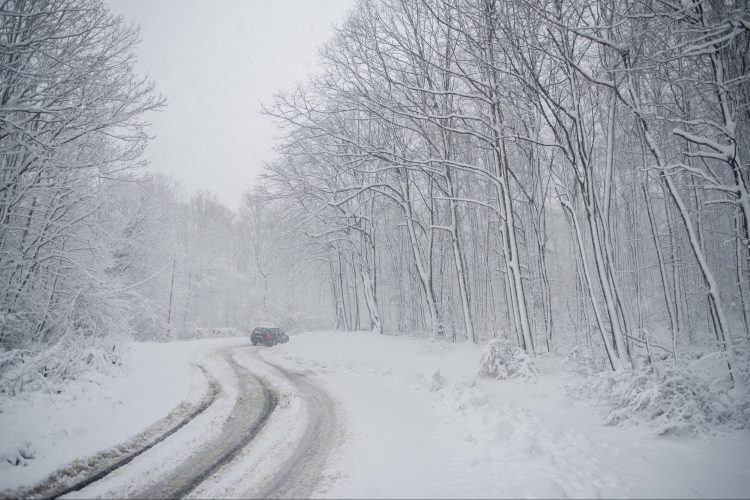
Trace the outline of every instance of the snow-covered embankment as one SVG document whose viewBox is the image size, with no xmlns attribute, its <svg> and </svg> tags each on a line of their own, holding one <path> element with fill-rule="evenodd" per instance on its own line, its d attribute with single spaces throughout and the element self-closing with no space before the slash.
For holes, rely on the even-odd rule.
<svg viewBox="0 0 750 500">
<path fill-rule="evenodd" d="M 741 497 L 750 496 L 750 432 L 744 431 L 710 438 L 656 437 L 648 426 L 619 427 L 605 426 L 601 410 L 588 401 L 572 404 L 565 387 L 580 382 L 579 375 L 562 371 L 560 357 L 545 355 L 537 357 L 538 380 L 490 380 L 477 377 L 482 348 L 478 346 L 402 337 L 389 337 L 367 332 L 315 332 L 294 336 L 290 342 L 262 352 L 264 357 L 287 366 L 310 370 L 323 379 L 332 395 L 342 401 L 347 417 L 347 436 L 327 469 L 327 479 L 316 492 L 323 497 Z"/>
</svg>

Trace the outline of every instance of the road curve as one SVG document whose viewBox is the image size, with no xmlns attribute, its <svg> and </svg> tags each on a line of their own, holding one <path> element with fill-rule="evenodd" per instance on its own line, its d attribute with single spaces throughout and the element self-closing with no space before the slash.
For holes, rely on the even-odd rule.
<svg viewBox="0 0 750 500">
<path fill-rule="evenodd" d="M 234 459 L 247 447 L 253 445 L 253 441 L 269 422 L 279 399 L 278 386 L 292 386 L 299 394 L 307 410 L 307 423 L 301 438 L 292 453 L 271 476 L 253 490 L 244 494 L 251 498 L 309 498 L 321 480 L 326 463 L 340 430 L 335 402 L 318 383 L 303 373 L 283 368 L 264 359 L 258 353 L 263 349 L 246 346 L 217 348 L 217 354 L 227 362 L 237 376 L 238 385 L 236 402 L 219 435 L 183 461 L 176 469 L 158 481 L 133 494 L 133 498 L 180 498 L 186 496 L 205 480 Z M 30 490 L 16 492 L 13 496 L 54 498 L 77 491 L 102 479 L 119 468 L 126 474 L 131 461 L 161 443 L 214 404 L 219 397 L 221 384 L 202 369 L 209 382 L 209 391 L 199 404 L 190 406 L 181 405 L 166 419 L 159 424 L 167 430 L 143 443 L 143 440 L 104 451 L 87 461 L 93 464 L 82 477 L 82 461 L 77 461 L 58 471 L 38 486 Z M 250 363 L 246 368 L 238 364 L 232 356 L 241 352 Z M 262 376 L 252 373 L 252 365 L 259 366 Z M 67 470 L 76 472 L 77 481 L 71 485 L 68 481 L 75 475 Z M 239 460 L 234 465 L 245 467 Z"/>
<path fill-rule="evenodd" d="M 173 410 L 170 414 L 130 441 L 103 451 L 85 460 L 77 460 L 58 470 L 33 488 L 14 492 L 0 492 L 0 498 L 58 498 L 73 492 L 79 491 L 89 485 L 104 478 L 112 472 L 127 465 L 140 455 L 154 447 L 179 430 L 215 403 L 219 392 L 217 381 L 207 373 L 203 367 L 198 366 L 208 382 L 208 391 L 200 401 L 194 404 L 183 403 Z"/>
<path fill-rule="evenodd" d="M 156 499 L 167 498 L 181 498 L 188 494 L 199 484 L 222 466 L 230 462 L 262 429 L 275 409 L 278 398 L 265 381 L 238 366 L 231 356 L 231 348 L 221 349 L 220 354 L 232 367 L 238 375 L 238 394 L 235 406 L 219 436 L 187 460 L 168 476 L 156 484 L 138 493 L 135 497 Z"/>
<path fill-rule="evenodd" d="M 308 410 L 308 424 L 303 436 L 293 454 L 282 466 L 273 478 L 250 496 L 254 498 L 309 498 L 322 478 L 323 471 L 338 434 L 339 419 L 337 417 L 336 404 L 328 394 L 313 380 L 302 373 L 288 370 L 261 358 L 255 350 L 253 357 L 270 366 L 281 376 L 297 389 L 303 398 Z"/>
</svg>

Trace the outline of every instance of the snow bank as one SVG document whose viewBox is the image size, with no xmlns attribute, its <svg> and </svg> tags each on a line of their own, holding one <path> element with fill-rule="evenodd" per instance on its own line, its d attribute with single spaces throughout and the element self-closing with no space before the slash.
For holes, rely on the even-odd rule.
<svg viewBox="0 0 750 500">
<path fill-rule="evenodd" d="M 31 392 L 0 399 L 0 491 L 34 484 L 44 479 L 58 468 L 76 459 L 92 455 L 135 437 L 153 423 L 165 417 L 186 398 L 200 398 L 202 394 L 190 394 L 194 387 L 207 388 L 206 384 L 196 384 L 203 376 L 195 365 L 205 345 L 221 343 L 238 343 L 233 339 L 168 343 L 129 343 L 126 368 L 113 376 L 92 371 L 85 374 L 82 378 L 67 382 L 64 391 L 58 394 Z"/>
<path fill-rule="evenodd" d="M 606 426 L 598 408 L 582 403 L 572 406 L 565 385 L 581 382 L 581 375 L 563 371 L 560 357 L 546 355 L 536 358 L 537 379 L 493 380 L 477 378 L 484 350 L 469 343 L 452 344 L 433 340 L 383 336 L 368 332 L 312 332 L 293 337 L 289 343 L 263 351 L 263 355 L 279 362 L 316 372 L 348 407 L 348 438 L 327 473 L 328 479 L 317 495 L 337 497 L 586 497 L 659 496 L 686 497 L 710 496 L 745 497 L 750 493 L 750 453 L 750 433 L 736 433 L 729 438 L 719 436 L 709 441 L 684 438 L 653 438 L 648 429 L 635 427 L 628 429 Z M 493 358 L 511 362 L 513 358 L 494 353 Z"/>
</svg>

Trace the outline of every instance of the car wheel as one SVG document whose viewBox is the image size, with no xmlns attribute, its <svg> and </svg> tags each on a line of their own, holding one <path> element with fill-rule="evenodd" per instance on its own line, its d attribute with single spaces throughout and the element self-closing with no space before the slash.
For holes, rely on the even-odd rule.
<svg viewBox="0 0 750 500">
<path fill-rule="evenodd" d="M 253 340 L 252 343 L 253 346 L 257 346 L 257 342 Z"/>
</svg>

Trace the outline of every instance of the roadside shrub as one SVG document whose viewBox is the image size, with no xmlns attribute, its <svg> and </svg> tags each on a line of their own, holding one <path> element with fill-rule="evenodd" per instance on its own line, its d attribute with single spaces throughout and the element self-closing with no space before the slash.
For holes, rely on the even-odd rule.
<svg viewBox="0 0 750 500">
<path fill-rule="evenodd" d="M 81 374 L 91 371 L 106 373 L 122 368 L 124 351 L 121 340 L 110 336 L 106 338 L 84 339 L 65 336 L 52 346 L 41 344 L 32 345 L 25 349 L 14 349 L 0 353 L 0 394 L 15 396 L 23 392 L 41 391 L 51 393 L 58 393 L 62 391 L 66 382 L 78 378 Z"/>
<path fill-rule="evenodd" d="M 606 361 L 601 356 L 597 356 L 594 349 L 583 346 L 577 346 L 567 352 L 560 363 L 564 370 L 570 372 L 576 372 L 584 376 L 588 376 L 606 370 Z"/>
<path fill-rule="evenodd" d="M 480 375 L 482 376 L 495 378 L 497 380 L 504 380 L 512 378 L 524 378 L 536 381 L 538 372 L 532 360 L 524 350 L 514 345 L 506 338 L 501 337 L 492 340 L 485 346 L 480 364 Z"/>
<path fill-rule="evenodd" d="M 642 371 L 605 372 L 594 375 L 582 383 L 574 392 L 577 396 L 596 397 L 607 407 L 606 423 L 610 425 L 629 425 L 644 422 L 653 427 L 655 435 L 703 435 L 719 427 L 738 429 L 750 427 L 750 401 L 747 384 L 741 377 L 735 376 L 734 382 L 729 378 L 725 353 L 716 352 L 708 355 L 700 356 L 697 360 L 676 365 L 672 358 L 655 362 Z M 743 373 L 738 366 L 737 374 Z M 742 362 L 734 361 L 744 367 Z"/>
</svg>

